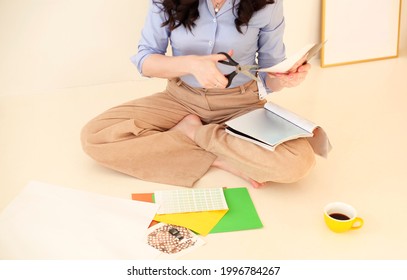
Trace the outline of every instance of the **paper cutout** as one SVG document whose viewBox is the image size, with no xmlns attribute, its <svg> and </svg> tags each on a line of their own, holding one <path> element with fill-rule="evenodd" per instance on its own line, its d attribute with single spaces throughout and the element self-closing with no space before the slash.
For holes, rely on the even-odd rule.
<svg viewBox="0 0 407 280">
<path fill-rule="evenodd" d="M 222 218 L 228 210 L 217 210 L 213 211 L 194 212 L 186 213 L 164 214 L 157 214 L 154 216 L 154 220 L 150 226 L 157 224 L 157 222 L 164 222 L 164 223 L 182 226 L 190 229 L 195 232 L 204 236 L 208 234 L 213 228 Z M 138 193 L 136 194 L 132 194 L 132 199 L 137 200 L 149 202 L 154 202 L 153 193 Z"/>
<path fill-rule="evenodd" d="M 159 223 L 148 229 L 147 239 L 147 243 L 154 248 L 160 252 L 158 259 L 176 259 L 192 251 L 205 244 L 205 241 L 201 238 L 188 229 L 184 227 L 169 225 L 165 223 Z"/>
<path fill-rule="evenodd" d="M 216 233 L 242 230 L 255 229 L 263 227 L 263 225 L 260 219 L 247 189 L 248 188 L 225 188 L 224 191 L 225 198 L 229 208 L 229 211 L 225 215 L 219 222 L 209 233 Z"/>
<path fill-rule="evenodd" d="M 187 213 L 163 214 L 157 214 L 154 218 L 154 220 L 171 224 L 183 226 L 188 228 L 195 232 L 200 234 L 204 236 L 208 234 L 219 222 L 224 217 L 228 210 L 216 210 L 214 211 L 193 212 Z"/>
<path fill-rule="evenodd" d="M 157 214 L 168 214 L 179 213 L 196 212 L 218 210 L 227 210 L 228 208 L 222 188 L 205 188 L 203 189 L 192 189 L 174 190 L 158 191 L 154 192 L 154 198 L 156 203 L 160 205 L 160 207 Z"/>
<path fill-rule="evenodd" d="M 154 193 L 136 193 L 132 194 L 132 200 L 134 200 L 146 202 L 154 203 L 153 194 Z"/>
<path fill-rule="evenodd" d="M 217 211 L 200 212 L 157 215 L 154 218 L 155 220 L 186 227 L 202 235 L 206 235 L 209 233 L 215 233 L 245 230 L 261 228 L 263 225 L 260 219 L 247 189 L 248 188 L 227 188 L 223 189 L 226 202 L 227 202 L 229 210 L 223 213 L 217 213 Z M 153 201 L 153 193 L 148 194 L 144 194 L 148 197 L 146 201 Z M 141 195 L 143 194 L 133 194 L 131 198 L 135 199 Z"/>
</svg>

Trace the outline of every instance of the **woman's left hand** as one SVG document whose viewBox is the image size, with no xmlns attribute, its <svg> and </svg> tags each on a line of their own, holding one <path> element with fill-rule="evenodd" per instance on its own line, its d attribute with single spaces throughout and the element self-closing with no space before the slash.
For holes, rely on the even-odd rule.
<svg viewBox="0 0 407 280">
<path fill-rule="evenodd" d="M 308 73 L 311 68 L 311 64 L 307 63 L 306 64 L 296 67 L 292 70 L 286 73 L 268 73 L 270 79 L 277 79 L 282 87 L 293 87 L 297 86 L 302 82 L 304 81 Z"/>
</svg>

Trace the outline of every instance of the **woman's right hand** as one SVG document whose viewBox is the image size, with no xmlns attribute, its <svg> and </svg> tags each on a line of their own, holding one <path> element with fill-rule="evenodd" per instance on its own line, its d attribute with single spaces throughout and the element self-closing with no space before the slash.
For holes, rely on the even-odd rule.
<svg viewBox="0 0 407 280">
<path fill-rule="evenodd" d="M 194 55 L 182 56 L 167 56 L 160 54 L 152 54 L 145 59 L 142 68 L 142 72 L 144 76 L 151 77 L 166 78 L 168 79 L 190 74 L 193 75 L 203 88 L 226 88 L 228 81 L 224 75 L 220 71 L 218 67 L 218 61 L 227 59 L 225 55 L 221 54 L 214 54 L 203 56 Z M 233 55 L 233 51 L 231 50 L 227 53 L 231 56 Z"/>
<path fill-rule="evenodd" d="M 227 86 L 228 82 L 224 74 L 220 72 L 219 68 L 217 66 L 218 61 L 227 59 L 226 55 L 220 54 L 211 54 L 213 55 L 199 56 L 190 56 L 190 60 L 191 64 L 190 65 L 190 72 L 197 80 L 203 88 L 224 88 Z M 231 57 L 234 51 L 229 51 L 228 53 Z"/>
</svg>

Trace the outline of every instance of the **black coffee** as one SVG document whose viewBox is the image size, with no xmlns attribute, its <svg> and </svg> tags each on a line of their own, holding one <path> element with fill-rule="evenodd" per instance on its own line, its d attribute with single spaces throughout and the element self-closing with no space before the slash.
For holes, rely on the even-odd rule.
<svg viewBox="0 0 407 280">
<path fill-rule="evenodd" d="M 347 216 L 343 214 L 339 213 L 333 213 L 329 215 L 332 218 L 338 220 L 348 220 L 351 219 Z"/>
</svg>

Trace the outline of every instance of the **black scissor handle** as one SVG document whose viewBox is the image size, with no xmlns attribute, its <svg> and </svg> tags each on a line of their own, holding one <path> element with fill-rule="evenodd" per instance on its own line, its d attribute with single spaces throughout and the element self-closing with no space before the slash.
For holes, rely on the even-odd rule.
<svg viewBox="0 0 407 280">
<path fill-rule="evenodd" d="M 225 76 L 226 79 L 227 77 L 228 83 L 226 86 L 227 89 L 231 84 L 233 79 L 238 73 L 235 71 L 234 71 L 230 73 L 226 75 Z"/>
<path fill-rule="evenodd" d="M 234 66 L 236 67 L 240 64 L 231 58 L 231 57 L 228 53 L 222 52 L 217 53 L 220 54 L 225 55 L 227 59 L 226 60 L 222 60 L 218 61 L 220 63 L 225 65 Z M 228 82 L 228 83 L 226 86 L 226 88 L 230 86 L 234 77 L 238 74 L 236 71 L 234 71 L 224 76 L 227 78 Z"/>
<path fill-rule="evenodd" d="M 222 60 L 218 61 L 219 63 L 232 66 L 237 66 L 240 64 L 238 63 L 232 59 L 230 55 L 228 53 L 222 52 L 217 53 L 220 54 L 221 54 L 226 56 L 227 58 L 226 60 Z"/>
</svg>

